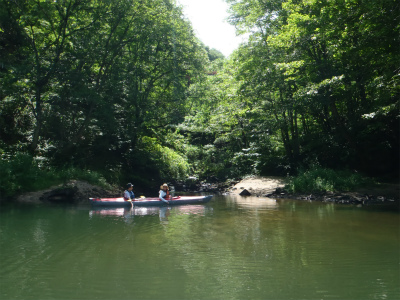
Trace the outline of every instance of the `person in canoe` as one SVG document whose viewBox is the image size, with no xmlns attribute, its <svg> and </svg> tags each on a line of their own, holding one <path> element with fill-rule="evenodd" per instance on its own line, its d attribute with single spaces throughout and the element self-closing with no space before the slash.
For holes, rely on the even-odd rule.
<svg viewBox="0 0 400 300">
<path fill-rule="evenodd" d="M 134 200 L 135 198 L 135 196 L 133 190 L 133 186 L 135 186 L 131 183 L 129 183 L 127 184 L 127 188 L 124 192 L 124 199 L 125 201 Z"/>
<path fill-rule="evenodd" d="M 159 198 L 160 200 L 168 204 L 169 204 L 169 201 L 165 199 L 168 198 L 169 200 L 169 189 L 167 184 L 165 182 L 161 187 L 160 185 Z"/>
</svg>

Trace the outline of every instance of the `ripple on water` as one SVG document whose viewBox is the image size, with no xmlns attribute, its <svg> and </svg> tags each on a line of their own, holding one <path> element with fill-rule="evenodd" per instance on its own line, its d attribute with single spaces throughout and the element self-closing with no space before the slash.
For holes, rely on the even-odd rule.
<svg viewBox="0 0 400 300">
<path fill-rule="evenodd" d="M 324 299 L 328 298 L 355 299 L 394 299 L 399 295 L 399 242 L 398 215 L 360 210 L 340 209 L 333 205 L 294 202 L 283 200 L 266 205 L 263 199 L 232 200 L 232 197 L 215 197 L 213 201 L 203 206 L 124 210 L 80 210 L 57 208 L 36 208 L 26 212 L 2 212 L 0 238 L 2 259 L 0 263 L 0 299 L 237 299 Z"/>
</svg>

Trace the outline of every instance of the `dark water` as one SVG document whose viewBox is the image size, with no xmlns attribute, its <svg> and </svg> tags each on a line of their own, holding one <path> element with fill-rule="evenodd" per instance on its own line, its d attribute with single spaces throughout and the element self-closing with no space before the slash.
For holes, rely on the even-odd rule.
<svg viewBox="0 0 400 300">
<path fill-rule="evenodd" d="M 311 203 L 290 200 L 215 196 L 210 203 L 203 205 L 141 209 L 91 210 L 90 206 L 29 205 L 0 207 L 0 299 L 370 299 L 400 299 L 400 275 L 399 212 L 390 210 L 363 208 L 331 204 Z"/>
</svg>

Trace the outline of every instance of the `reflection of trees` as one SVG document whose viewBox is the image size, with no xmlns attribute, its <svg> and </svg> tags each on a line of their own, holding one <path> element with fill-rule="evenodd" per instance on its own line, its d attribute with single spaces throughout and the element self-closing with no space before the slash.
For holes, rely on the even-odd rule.
<svg viewBox="0 0 400 300">
<path fill-rule="evenodd" d="M 188 215 L 171 216 L 166 233 L 169 247 L 177 254 L 179 267 L 185 270 L 189 279 L 184 289 L 187 295 L 198 295 L 198 298 L 219 298 L 240 299 L 259 296 L 261 291 L 267 292 L 269 296 L 282 299 L 282 295 L 292 295 L 298 292 L 300 297 L 318 297 L 317 291 L 323 291 L 327 294 L 332 293 L 347 293 L 341 288 L 341 284 L 351 290 L 350 286 L 357 285 L 358 268 L 364 263 L 359 254 L 368 252 L 365 248 L 365 241 L 359 227 L 365 221 L 352 218 L 361 214 L 353 209 L 336 214 L 336 205 L 281 201 L 281 209 L 239 208 L 231 202 L 228 210 L 221 211 L 212 218 L 198 218 Z M 209 288 L 204 290 L 204 286 Z"/>
<path fill-rule="evenodd" d="M 135 295 L 131 298 L 167 298 L 173 294 L 178 299 L 259 299 L 263 295 L 268 299 L 279 299 L 293 297 L 312 299 L 337 296 L 343 298 L 352 290 L 356 298 L 379 298 L 384 294 L 393 295 L 393 282 L 399 278 L 397 253 L 399 240 L 396 216 L 373 213 L 350 207 L 278 200 L 278 209 L 239 206 L 233 201 L 226 205 L 220 198 L 221 203 L 213 203 L 212 214 L 206 209 L 203 214 L 171 208 L 167 224 L 160 222 L 159 213 L 148 215 L 136 215 L 132 223 L 126 223 L 123 216 L 93 214 L 90 218 L 87 211 L 72 209 L 45 209 L 35 210 L 27 217 L 22 214 L 0 219 L 1 229 L 0 233 L 2 289 L 16 297 L 24 298 L 29 291 L 50 295 L 56 291 L 69 291 L 69 296 L 93 295 L 92 285 L 96 287 L 99 297 L 120 299 Z"/>
</svg>

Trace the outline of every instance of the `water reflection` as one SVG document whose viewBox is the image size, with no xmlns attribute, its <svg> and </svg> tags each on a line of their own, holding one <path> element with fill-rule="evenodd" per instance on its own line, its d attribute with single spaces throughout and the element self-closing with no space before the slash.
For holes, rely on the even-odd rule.
<svg viewBox="0 0 400 300">
<path fill-rule="evenodd" d="M 278 209 L 278 204 L 276 200 L 271 198 L 264 197 L 244 196 L 246 197 L 238 196 L 230 196 L 227 201 L 237 205 L 242 208 L 249 209 Z"/>
<path fill-rule="evenodd" d="M 166 207 L 104 208 L 46 206 L 0 210 L 0 299 L 198 299 L 382 299 L 399 299 L 399 215 L 391 213 L 347 206 L 269 198 L 217 196 L 210 203 L 203 205 L 189 205 Z"/>
<path fill-rule="evenodd" d="M 97 217 L 103 217 L 124 218 L 126 223 L 130 223 L 134 220 L 135 216 L 153 216 L 158 215 L 161 222 L 168 223 L 168 219 L 171 215 L 171 211 L 174 215 L 192 215 L 205 216 L 207 213 L 212 212 L 212 208 L 207 206 L 201 205 L 184 205 L 180 206 L 176 206 L 172 207 L 167 206 L 155 207 L 141 207 L 119 208 L 96 207 L 91 209 L 89 212 L 89 218 L 91 219 Z"/>
<path fill-rule="evenodd" d="M 123 218 L 126 223 L 132 223 L 135 215 L 132 207 L 130 208 L 94 208 L 89 211 L 89 219 L 91 219 L 95 217 L 106 217 Z"/>
</svg>

